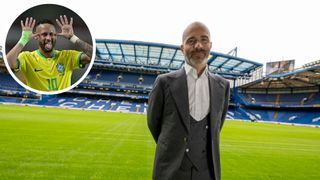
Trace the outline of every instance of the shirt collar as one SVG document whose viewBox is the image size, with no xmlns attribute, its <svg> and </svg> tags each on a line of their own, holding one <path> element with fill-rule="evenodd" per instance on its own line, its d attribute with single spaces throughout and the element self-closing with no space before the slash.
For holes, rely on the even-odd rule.
<svg viewBox="0 0 320 180">
<path fill-rule="evenodd" d="M 197 70 L 193 67 L 187 63 L 186 62 L 184 66 L 185 68 L 186 74 L 187 76 L 191 76 L 195 79 L 204 77 L 208 77 L 208 65 L 206 65 L 206 67 L 204 71 L 203 72 L 200 77 L 198 77 Z"/>
<path fill-rule="evenodd" d="M 37 52 L 42 58 L 47 59 L 49 59 L 43 54 L 42 53 L 39 49 L 36 50 Z M 57 50 L 53 50 L 51 54 L 51 57 L 49 58 L 54 58 L 57 52 L 55 51 Z"/>
</svg>

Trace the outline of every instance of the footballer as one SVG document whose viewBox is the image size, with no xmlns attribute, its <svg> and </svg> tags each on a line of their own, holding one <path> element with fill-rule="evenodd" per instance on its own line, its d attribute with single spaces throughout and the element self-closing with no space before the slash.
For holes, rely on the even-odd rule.
<svg viewBox="0 0 320 180">
<path fill-rule="evenodd" d="M 92 45 L 89 44 L 78 38 L 74 33 L 72 23 L 73 25 L 73 18 L 68 19 L 65 15 L 60 17 L 55 20 L 62 32 L 57 33 L 54 23 L 47 19 L 36 22 L 35 18 L 27 17 L 25 21 L 21 21 L 22 34 L 20 39 L 16 45 L 7 53 L 7 60 L 10 67 L 16 74 L 18 78 L 28 86 L 34 89 L 47 92 L 61 90 L 71 86 L 71 77 L 74 69 L 86 67 L 84 66 L 90 63 L 92 55 Z M 57 40 L 57 36 L 62 36 L 72 42 L 81 51 L 69 50 L 56 50 L 55 45 Z M 31 52 L 29 51 L 21 51 L 31 39 L 36 39 L 38 42 L 38 49 Z"/>
</svg>

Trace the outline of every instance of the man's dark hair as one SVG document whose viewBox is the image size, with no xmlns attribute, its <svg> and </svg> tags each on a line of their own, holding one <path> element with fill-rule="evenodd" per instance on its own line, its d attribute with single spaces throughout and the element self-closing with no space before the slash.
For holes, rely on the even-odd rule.
<svg viewBox="0 0 320 180">
<path fill-rule="evenodd" d="M 50 24 L 54 26 L 56 25 L 50 20 L 48 19 L 43 19 L 37 22 L 35 27 L 36 27 L 42 24 Z"/>
</svg>

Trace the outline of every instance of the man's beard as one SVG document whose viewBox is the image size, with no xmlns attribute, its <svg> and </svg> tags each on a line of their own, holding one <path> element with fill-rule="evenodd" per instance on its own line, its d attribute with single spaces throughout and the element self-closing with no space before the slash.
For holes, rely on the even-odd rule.
<svg viewBox="0 0 320 180">
<path fill-rule="evenodd" d="M 205 64 L 208 58 L 208 56 L 205 51 L 201 50 L 199 51 L 195 51 L 191 52 L 191 54 L 189 58 L 190 63 L 194 64 L 192 65 L 201 64 Z M 199 52 L 201 54 L 198 54 Z M 198 56 L 200 55 L 201 57 Z M 196 52 L 197 54 L 195 54 Z"/>
</svg>

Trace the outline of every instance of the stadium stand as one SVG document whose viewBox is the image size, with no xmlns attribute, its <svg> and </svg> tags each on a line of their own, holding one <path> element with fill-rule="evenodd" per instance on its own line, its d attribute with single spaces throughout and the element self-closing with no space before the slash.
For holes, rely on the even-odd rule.
<svg viewBox="0 0 320 180">
<path fill-rule="evenodd" d="M 236 99 L 236 108 L 234 108 L 234 112 L 238 119 L 250 119 L 253 121 L 261 120 L 266 121 L 280 122 L 300 124 L 308 124 L 319 125 L 320 115 L 319 116 L 320 104 L 320 85 L 319 87 L 320 69 L 319 65 L 307 68 L 299 69 L 293 72 L 275 75 L 271 75 L 250 83 L 240 86 L 233 94 L 234 99 Z"/>
<path fill-rule="evenodd" d="M 255 105 L 262 105 L 260 104 L 267 105 L 278 106 L 289 107 L 287 106 L 296 107 L 315 106 L 320 105 L 320 93 L 305 93 L 285 94 L 259 94 L 247 93 L 245 94 L 239 94 L 240 97 L 245 104 L 254 106 Z"/>
<path fill-rule="evenodd" d="M 0 87 L 0 103 L 10 103 L 83 109 L 109 111 L 129 112 L 146 113 L 148 96 L 151 90 L 156 77 L 160 74 L 181 68 L 184 63 L 183 56 L 178 46 L 157 43 L 117 40 L 96 40 L 96 58 L 93 67 L 87 77 L 75 88 L 62 94 L 54 95 L 39 95 L 26 90 L 13 80 L 3 66 L 0 75 L 1 82 Z M 319 90 L 320 66 L 314 66 L 281 75 L 274 75 L 262 77 L 262 64 L 226 54 L 211 52 L 208 62 L 210 72 L 223 76 L 230 81 L 232 89 L 229 110 L 227 114 L 227 119 L 237 119 L 255 121 L 262 121 L 301 124 L 320 125 L 320 116 L 318 112 L 320 108 L 320 94 Z"/>
<path fill-rule="evenodd" d="M 1 73 L 0 75 L 1 83 L 1 89 L 12 90 L 17 90 L 24 91 L 25 89 L 17 83 L 13 83 L 12 79 L 13 79 L 10 74 L 5 73 Z"/>
</svg>

